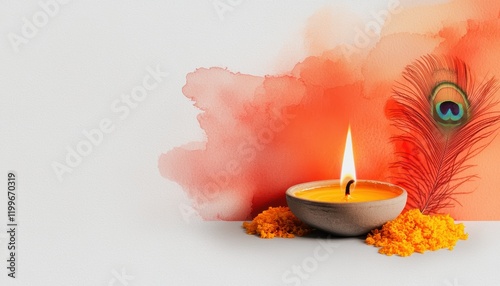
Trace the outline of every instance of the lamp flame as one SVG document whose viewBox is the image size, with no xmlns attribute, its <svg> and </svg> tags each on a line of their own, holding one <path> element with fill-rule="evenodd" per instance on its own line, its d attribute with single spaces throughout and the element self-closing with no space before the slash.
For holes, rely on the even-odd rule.
<svg viewBox="0 0 500 286">
<path fill-rule="evenodd" d="M 353 152 L 351 133 L 350 127 L 349 125 L 346 140 L 342 165 L 341 174 L 341 181 L 340 183 L 342 191 L 343 189 L 344 191 L 347 185 L 350 180 L 356 180 L 355 168 L 355 164 Z"/>
</svg>

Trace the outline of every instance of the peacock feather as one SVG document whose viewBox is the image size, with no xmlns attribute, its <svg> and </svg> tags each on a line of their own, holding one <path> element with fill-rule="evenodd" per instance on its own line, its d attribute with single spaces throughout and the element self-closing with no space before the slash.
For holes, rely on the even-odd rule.
<svg viewBox="0 0 500 286">
<path fill-rule="evenodd" d="M 395 86 L 388 110 L 388 116 L 399 133 L 391 139 L 396 145 L 396 161 L 391 164 L 394 182 L 407 190 L 408 194 L 407 209 L 418 208 L 423 213 L 438 213 L 441 209 L 451 207 L 458 203 L 457 196 L 471 192 L 459 187 L 478 177 L 472 170 L 470 159 L 482 151 L 492 140 L 498 128 L 497 122 L 500 118 L 500 112 L 493 110 L 498 103 L 493 97 L 498 89 L 495 79 L 490 78 L 478 83 L 471 75 L 469 68 L 464 62 L 457 58 L 428 55 L 407 66 L 403 73 L 403 80 Z"/>
</svg>

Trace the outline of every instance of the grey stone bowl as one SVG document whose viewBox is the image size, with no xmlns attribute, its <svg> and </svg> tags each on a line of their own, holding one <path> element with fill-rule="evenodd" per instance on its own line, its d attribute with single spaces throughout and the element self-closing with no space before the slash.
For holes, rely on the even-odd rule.
<svg viewBox="0 0 500 286">
<path fill-rule="evenodd" d="M 395 197 L 388 199 L 364 202 L 352 202 L 346 203 L 338 202 L 320 202 L 297 197 L 294 194 L 299 191 L 316 188 L 322 186 L 339 185 L 339 180 L 326 180 L 322 181 L 317 181 L 300 184 L 290 187 L 286 192 L 286 197 L 288 205 L 293 214 L 305 223 L 315 228 L 340 236 L 358 236 L 369 233 L 372 229 L 381 227 L 384 223 L 397 217 L 404 208 L 407 200 L 407 192 L 401 187 L 391 184 L 382 182 L 367 180 L 357 180 L 357 184 L 369 185 L 369 188 L 389 190 L 395 193 Z"/>
</svg>

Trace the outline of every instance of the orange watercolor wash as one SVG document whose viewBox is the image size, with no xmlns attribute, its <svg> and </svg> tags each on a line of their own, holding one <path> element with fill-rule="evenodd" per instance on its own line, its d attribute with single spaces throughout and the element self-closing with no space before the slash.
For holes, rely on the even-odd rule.
<svg viewBox="0 0 500 286">
<path fill-rule="evenodd" d="M 236 73 L 220 68 L 199 69 L 187 75 L 183 93 L 202 111 L 197 118 L 206 135 L 206 141 L 196 148 L 181 146 L 162 154 L 158 162 L 161 175 L 180 184 L 193 202 L 193 206 L 206 220 L 246 220 L 271 206 L 285 205 L 285 189 L 295 184 L 310 181 L 337 178 L 340 173 L 342 155 L 347 125 L 351 124 L 358 178 L 390 182 L 391 172 L 389 165 L 395 159 L 394 152 L 404 150 L 411 153 L 411 146 L 403 144 L 390 144 L 390 138 L 396 132 L 387 116 L 387 110 L 394 103 L 390 100 L 394 84 L 400 81 L 405 67 L 424 55 L 435 54 L 459 58 L 468 64 L 477 81 L 492 76 L 500 80 L 500 53 L 497 49 L 500 45 L 500 3 L 496 1 L 475 2 L 461 0 L 443 4 L 404 8 L 382 27 L 381 35 L 370 48 L 346 57 L 342 47 L 320 37 L 336 37 L 327 30 L 310 32 L 307 28 L 318 27 L 318 19 L 311 18 L 311 27 L 306 27 L 307 39 L 314 55 L 306 58 L 286 74 L 264 77 Z M 461 186 L 459 192 L 474 192 L 456 197 L 461 205 L 442 210 L 458 220 L 500 220 L 500 193 L 496 190 L 500 183 L 495 162 L 500 162 L 500 139 L 496 139 L 470 162 L 478 166 L 471 170 L 481 178 Z M 317 17 L 334 25 L 343 26 L 335 18 L 329 19 L 325 13 L 318 13 Z M 319 47 L 324 47 L 324 52 L 319 55 Z"/>
</svg>

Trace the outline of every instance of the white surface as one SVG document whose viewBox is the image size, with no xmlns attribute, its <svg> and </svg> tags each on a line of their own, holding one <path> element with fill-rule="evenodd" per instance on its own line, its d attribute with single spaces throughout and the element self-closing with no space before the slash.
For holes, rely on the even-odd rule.
<svg viewBox="0 0 500 286">
<path fill-rule="evenodd" d="M 331 1 L 244 1 L 232 1 L 235 7 L 220 19 L 211 1 L 144 1 L 68 1 L 16 52 L 9 40 L 10 33 L 22 34 L 23 17 L 29 20 L 42 10 L 37 1 L 2 1 L 0 5 L 0 186 L 6 186 L 6 172 L 14 169 L 18 175 L 18 279 L 7 278 L 6 219 L 6 195 L 0 195 L 0 285 L 281 285 L 284 272 L 312 257 L 319 242 L 315 239 L 263 240 L 244 234 L 239 223 L 220 222 L 200 223 L 189 212 L 189 201 L 178 185 L 161 178 L 157 168 L 159 154 L 181 144 L 205 138 L 196 121 L 197 111 L 181 92 L 186 74 L 200 67 L 223 66 L 233 71 L 258 75 L 273 74 L 287 70 L 306 55 L 302 34 L 307 18 Z M 338 248 L 324 261 L 320 262 L 308 279 L 301 280 L 302 285 L 358 285 L 362 283 L 396 285 L 498 285 L 500 275 L 492 269 L 499 264 L 499 222 L 466 223 L 471 240 L 459 243 L 454 252 L 442 251 L 404 258 L 382 256 L 356 239 L 338 239 Z M 115 126 L 81 163 L 59 181 L 50 164 L 64 161 L 68 146 L 73 148 L 85 138 L 81 132 L 95 128 L 107 117 Z M 149 67 L 168 72 L 168 76 L 123 120 L 111 108 L 113 103 L 141 83 Z M 387 3 L 381 0 L 357 5 L 345 4 L 346 9 L 355 10 L 363 19 Z M 121 282 L 116 278 L 122 271 L 135 279 Z"/>
</svg>

